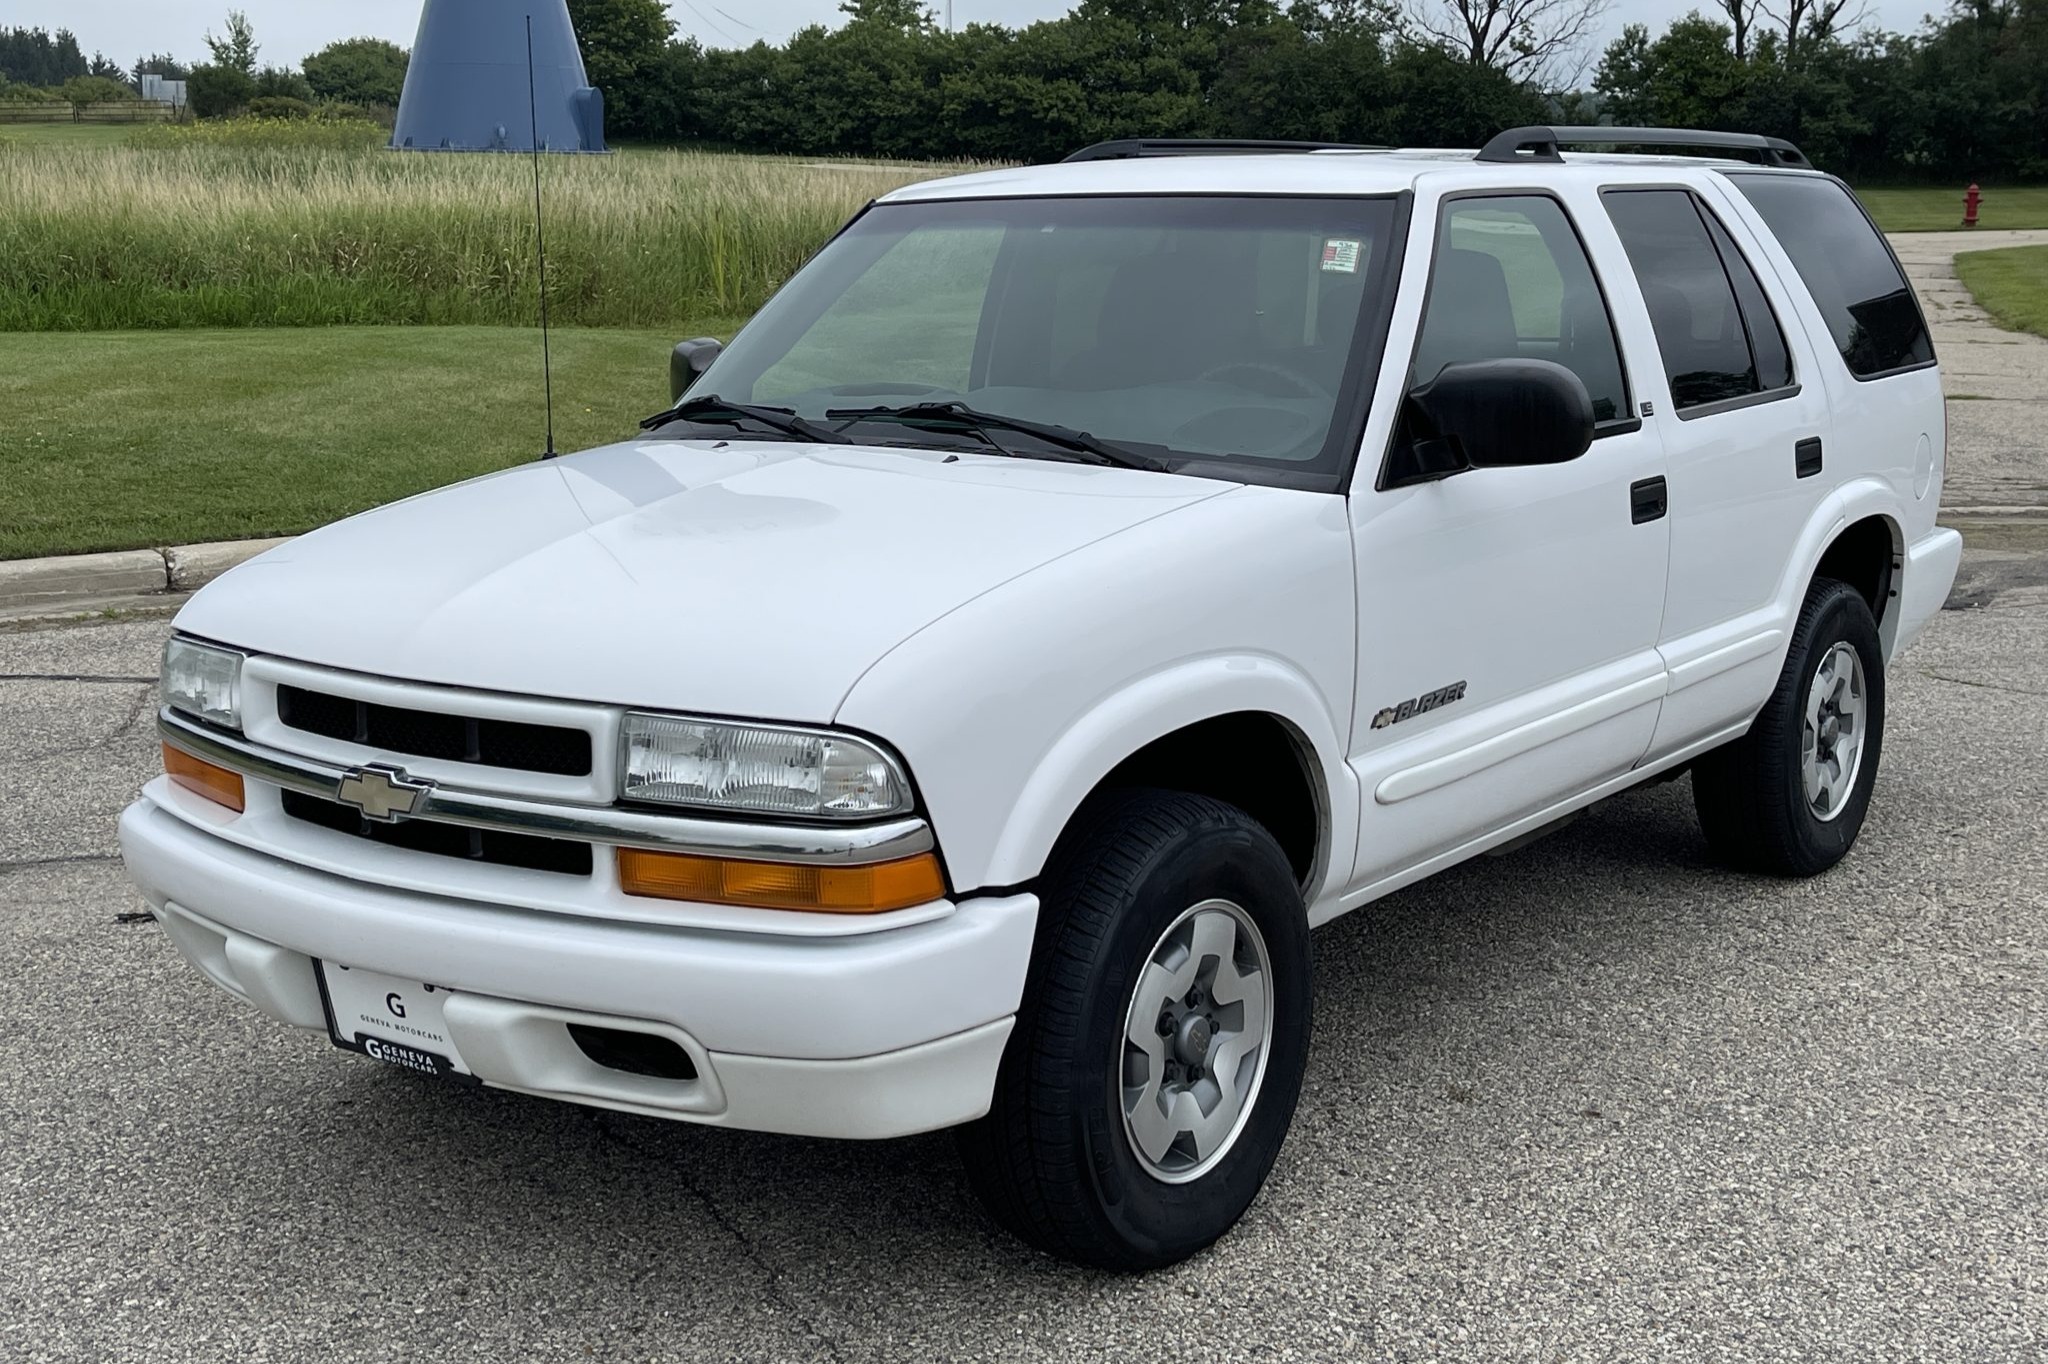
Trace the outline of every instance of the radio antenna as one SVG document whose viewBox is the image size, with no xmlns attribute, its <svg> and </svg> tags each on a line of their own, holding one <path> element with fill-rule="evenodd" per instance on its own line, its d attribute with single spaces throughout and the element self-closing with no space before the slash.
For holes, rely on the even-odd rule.
<svg viewBox="0 0 2048 1364">
<path fill-rule="evenodd" d="M 543 345 L 543 361 L 546 410 L 546 447 L 540 458 L 549 460 L 557 456 L 554 439 L 549 311 L 546 279 L 544 226 L 541 179 L 541 151 L 537 122 L 537 100 L 534 63 L 532 17 L 530 11 L 526 16 L 526 35 L 529 84 L 529 104 L 533 170 L 538 270 L 540 323 Z"/>
</svg>

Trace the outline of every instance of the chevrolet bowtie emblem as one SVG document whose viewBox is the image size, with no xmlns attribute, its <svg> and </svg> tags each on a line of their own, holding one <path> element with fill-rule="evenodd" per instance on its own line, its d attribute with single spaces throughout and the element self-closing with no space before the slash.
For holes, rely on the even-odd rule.
<svg viewBox="0 0 2048 1364">
<path fill-rule="evenodd" d="M 352 770 L 341 779 L 335 797 L 341 802 L 357 808 L 370 820 L 392 823 L 413 814 L 423 799 L 433 788 L 434 782 L 413 779 L 401 768 L 383 765 L 372 765 Z"/>
</svg>

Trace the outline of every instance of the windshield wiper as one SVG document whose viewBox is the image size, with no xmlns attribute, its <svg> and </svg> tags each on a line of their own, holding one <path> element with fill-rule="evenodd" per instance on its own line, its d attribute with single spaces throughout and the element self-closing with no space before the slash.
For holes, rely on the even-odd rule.
<svg viewBox="0 0 2048 1364">
<path fill-rule="evenodd" d="M 787 436 L 810 442 L 833 443 L 840 439 L 837 433 L 795 414 L 792 409 L 761 406 L 730 401 L 710 394 L 685 401 L 640 423 L 641 429 L 651 431 L 676 421 L 733 425 L 749 421 Z"/>
<path fill-rule="evenodd" d="M 987 434 L 992 430 L 1004 430 L 1030 436 L 1063 452 L 1067 458 L 1086 463 L 1161 472 L 1169 466 L 1158 460 L 1105 442 L 1088 433 L 1070 428 L 982 411 L 956 401 L 914 403 L 905 406 L 827 410 L 825 419 L 840 421 L 839 431 L 868 420 L 898 421 L 911 426 L 949 427 L 979 436 L 1003 454 L 1019 455 L 1025 453 L 1001 445 Z"/>
</svg>

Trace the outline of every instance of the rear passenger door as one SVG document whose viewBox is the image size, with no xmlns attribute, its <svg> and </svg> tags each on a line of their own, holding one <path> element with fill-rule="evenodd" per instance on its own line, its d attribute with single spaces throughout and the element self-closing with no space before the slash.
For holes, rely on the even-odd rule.
<svg viewBox="0 0 2048 1364">
<path fill-rule="evenodd" d="M 1670 529 L 1669 576 L 1659 645 L 1672 677 L 1650 756 L 1659 757 L 1726 729 L 1762 701 L 1777 676 L 1789 627 L 1779 606 L 1780 587 L 1795 545 L 1833 484 L 1820 476 L 1831 432 L 1827 389 L 1816 377 L 1815 353 L 1772 271 L 1759 272 L 1717 208 L 1687 187 L 1617 186 L 1602 190 L 1603 203 L 1630 261 L 1659 351 L 1660 367 L 1641 377 L 1642 411 L 1660 432 L 1666 456 Z"/>
<path fill-rule="evenodd" d="M 1358 683 L 1353 722 L 1353 764 L 1363 791 L 1363 827 L 1355 879 L 1362 889 L 1409 879 L 1468 844 L 1628 772 L 1652 737 L 1665 677 L 1655 645 L 1663 603 L 1668 533 L 1661 512 L 1662 452 L 1637 415 L 1601 278 L 1628 269 L 1611 237 L 1598 244 L 1600 273 L 1578 227 L 1582 216 L 1601 212 L 1596 196 L 1489 190 L 1448 195 L 1438 205 L 1426 291 L 1411 358 L 1390 352 L 1387 364 L 1407 368 L 1406 387 L 1432 380 L 1447 364 L 1505 358 L 1553 360 L 1578 374 L 1594 404 L 1595 439 L 1580 457 L 1557 465 L 1471 469 L 1433 482 L 1385 488 L 1385 459 L 1413 434 L 1397 421 L 1390 449 L 1368 452 L 1351 494 L 1360 615 Z"/>
</svg>

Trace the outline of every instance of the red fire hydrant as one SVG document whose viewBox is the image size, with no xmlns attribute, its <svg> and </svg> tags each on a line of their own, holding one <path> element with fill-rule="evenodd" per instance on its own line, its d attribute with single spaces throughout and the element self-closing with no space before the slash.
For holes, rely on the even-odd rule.
<svg viewBox="0 0 2048 1364">
<path fill-rule="evenodd" d="M 1967 188 L 1964 198 L 1964 216 L 1961 225 L 1967 228 L 1973 228 L 1978 225 L 1978 213 L 1981 197 L 1979 186 L 1972 182 Z"/>
</svg>

